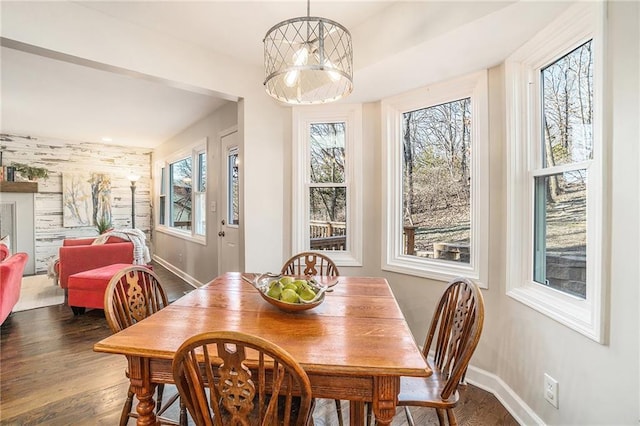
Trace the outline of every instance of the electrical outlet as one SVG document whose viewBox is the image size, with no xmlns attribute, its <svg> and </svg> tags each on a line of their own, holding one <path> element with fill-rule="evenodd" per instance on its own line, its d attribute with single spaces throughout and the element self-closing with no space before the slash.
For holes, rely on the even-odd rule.
<svg viewBox="0 0 640 426">
<path fill-rule="evenodd" d="M 546 373 L 544 375 L 544 388 L 543 390 L 544 394 L 544 398 L 552 405 L 556 408 L 558 408 L 558 382 Z"/>
</svg>

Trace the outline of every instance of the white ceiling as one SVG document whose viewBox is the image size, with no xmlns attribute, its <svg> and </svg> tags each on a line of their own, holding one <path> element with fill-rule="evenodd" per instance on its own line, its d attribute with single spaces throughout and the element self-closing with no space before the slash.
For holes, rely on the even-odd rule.
<svg viewBox="0 0 640 426">
<path fill-rule="evenodd" d="M 554 2 L 458 1 L 350 1 L 311 1 L 311 15 L 334 19 L 349 28 L 353 36 L 355 92 L 344 102 L 367 102 L 405 91 L 424 83 L 495 65 L 526 40 L 552 16 L 566 6 Z M 100 142 L 103 137 L 111 137 L 114 144 L 153 147 L 169 139 L 226 102 L 214 95 L 172 87 L 156 82 L 66 62 L 2 46 L 1 52 L 1 131 L 75 141 Z M 226 1 L 94 1 L 74 3 L 117 19 L 155 31 L 256 66 L 263 66 L 262 39 L 271 26 L 285 19 L 306 15 L 306 2 L 302 1 Z M 406 64 L 401 73 L 393 70 L 397 63 Z"/>
</svg>

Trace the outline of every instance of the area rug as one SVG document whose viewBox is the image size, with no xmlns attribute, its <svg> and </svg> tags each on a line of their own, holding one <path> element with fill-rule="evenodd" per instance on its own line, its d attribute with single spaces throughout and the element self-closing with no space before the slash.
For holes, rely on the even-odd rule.
<svg viewBox="0 0 640 426">
<path fill-rule="evenodd" d="M 64 303 L 64 290 L 54 283 L 54 280 L 43 274 L 23 277 L 20 295 L 19 299 L 13 310 L 14 312 L 28 310 L 43 307 L 62 304 Z"/>
</svg>

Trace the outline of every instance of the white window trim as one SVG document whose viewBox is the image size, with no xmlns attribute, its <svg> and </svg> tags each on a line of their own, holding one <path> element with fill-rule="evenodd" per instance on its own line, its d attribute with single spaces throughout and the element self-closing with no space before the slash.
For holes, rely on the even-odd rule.
<svg viewBox="0 0 640 426">
<path fill-rule="evenodd" d="M 293 107 L 293 137 L 292 158 L 293 162 L 292 179 L 293 192 L 292 205 L 292 249 L 294 253 L 309 250 L 309 214 L 307 205 L 309 197 L 309 138 L 308 129 L 312 123 L 345 122 L 346 128 L 345 140 L 346 145 L 345 184 L 347 188 L 347 251 L 320 251 L 335 262 L 337 266 L 362 266 L 362 225 L 363 221 L 362 200 L 362 108 L 360 104 L 344 104 L 344 105 Z"/>
<path fill-rule="evenodd" d="M 507 176 L 507 295 L 600 343 L 604 343 L 604 290 L 605 272 L 603 266 L 603 228 L 606 212 L 602 207 L 603 161 L 603 118 L 602 114 L 603 48 L 604 5 L 592 2 L 583 2 L 573 6 L 506 60 L 507 150 L 508 167 Z M 594 82 L 593 159 L 584 163 L 588 170 L 587 201 L 587 276 L 586 299 L 582 299 L 536 283 L 532 280 L 533 262 L 533 179 L 539 159 L 539 96 L 533 97 L 531 93 L 539 93 L 539 70 L 590 39 L 593 39 L 594 63 Z"/>
<path fill-rule="evenodd" d="M 195 233 L 195 226 L 193 223 L 190 231 L 181 230 L 168 226 L 171 211 L 170 202 L 170 178 L 169 167 L 171 163 L 190 157 L 192 158 L 192 167 L 197 168 L 197 158 L 198 154 L 204 152 L 208 163 L 209 160 L 207 152 L 208 138 L 204 137 L 191 145 L 184 148 L 171 154 L 165 158 L 156 162 L 156 174 L 159 178 L 156 186 L 158 195 L 156 198 L 159 200 L 161 185 L 161 168 L 165 166 L 165 188 L 169 191 L 165 195 L 167 204 L 165 207 L 165 224 L 160 224 L 160 209 L 159 202 L 155 209 L 156 215 L 156 231 L 197 243 L 203 245 L 207 244 L 207 234 L 209 231 L 205 226 L 205 235 Z M 192 221 L 195 220 L 195 212 L 192 211 Z M 192 188 L 192 206 L 194 205 L 193 200 L 194 191 Z M 195 178 L 193 181 L 194 188 L 197 183 Z M 207 164 L 208 172 L 210 168 L 210 164 Z M 206 204 L 206 194 L 205 196 L 205 206 Z"/>
<path fill-rule="evenodd" d="M 382 269 L 417 276 L 444 281 L 448 281 L 459 276 L 465 276 L 474 280 L 481 288 L 488 288 L 489 184 L 488 88 L 487 70 L 483 70 L 472 74 L 419 89 L 382 101 L 382 132 L 383 142 L 386 146 L 386 153 L 383 157 L 384 182 L 383 213 L 383 238 Z M 471 190 L 471 254 L 469 264 L 441 260 L 427 259 L 403 254 L 403 232 L 399 224 L 402 224 L 402 181 L 401 177 L 402 163 L 402 147 L 399 142 L 402 137 L 402 113 L 461 99 L 471 97 L 472 126 L 471 131 L 474 150 L 471 160 L 472 185 Z"/>
</svg>

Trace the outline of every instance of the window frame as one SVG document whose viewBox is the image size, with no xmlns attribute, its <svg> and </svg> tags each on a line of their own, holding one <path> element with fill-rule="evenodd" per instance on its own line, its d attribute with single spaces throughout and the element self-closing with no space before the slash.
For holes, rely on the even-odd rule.
<svg viewBox="0 0 640 426">
<path fill-rule="evenodd" d="M 488 74 L 485 69 L 471 74 L 421 88 L 382 101 L 382 132 L 384 153 L 382 167 L 384 172 L 383 219 L 383 248 L 382 269 L 410 275 L 444 281 L 463 275 L 472 279 L 482 288 L 488 288 L 489 182 L 488 80 Z M 471 227 L 470 259 L 468 264 L 443 260 L 422 258 L 416 256 L 403 254 L 402 203 L 402 115 L 407 112 L 459 100 L 465 98 L 471 98 L 471 138 L 474 149 L 471 161 Z"/>
<path fill-rule="evenodd" d="M 345 122 L 345 179 L 344 183 L 347 193 L 347 232 L 347 250 L 341 251 L 324 250 L 319 252 L 328 256 L 339 266 L 362 266 L 362 224 L 363 220 L 362 199 L 362 108 L 360 104 L 337 104 L 330 107 L 322 106 L 292 107 L 293 138 L 292 155 L 292 185 L 293 189 L 292 206 L 292 253 L 309 251 L 309 224 L 310 152 L 310 134 L 308 130 L 312 124 L 339 122 Z"/>
<path fill-rule="evenodd" d="M 606 221 L 606 209 L 602 207 L 604 174 L 603 104 L 602 100 L 604 64 L 603 40 L 604 6 L 587 2 L 572 6 L 505 61 L 507 129 L 507 272 L 506 291 L 507 295 L 599 343 L 604 343 L 605 275 L 603 228 Z M 533 278 L 534 258 L 534 239 L 535 177 L 554 171 L 561 171 L 586 167 L 588 173 L 587 194 L 587 278 L 585 299 L 536 283 Z M 593 91 L 593 148 L 591 160 L 543 169 L 540 148 L 542 141 L 540 134 L 542 110 L 540 86 L 540 70 L 589 40 L 592 40 L 594 70 Z"/>
<path fill-rule="evenodd" d="M 200 154 L 204 154 L 204 159 L 207 163 L 207 176 L 209 171 L 209 160 L 207 152 L 208 142 L 208 138 L 204 137 L 190 146 L 175 152 L 169 155 L 165 158 L 156 162 L 156 172 L 158 180 L 156 184 L 158 205 L 155 210 L 156 216 L 156 229 L 157 231 L 201 244 L 206 246 L 207 234 L 206 220 L 207 212 L 206 206 L 207 204 L 206 187 L 208 187 L 208 175 L 204 191 L 199 191 L 200 181 L 199 158 Z M 190 158 L 192 163 L 192 188 L 191 195 L 192 215 L 191 219 L 192 223 L 190 230 L 183 230 L 170 226 L 170 216 L 172 211 L 170 195 L 167 191 L 169 191 L 171 178 L 170 165 L 187 158 Z M 198 228 L 196 221 L 200 220 L 200 216 L 196 203 L 196 194 L 204 194 L 201 201 L 204 214 L 202 221 L 204 228 L 204 234 L 198 233 Z M 165 203 L 165 212 L 164 222 L 163 224 L 160 215 L 162 202 Z M 163 177 L 162 170 L 165 169 L 164 178 L 164 182 L 161 181 Z M 162 193 L 163 183 L 164 185 L 165 193 Z"/>
</svg>

